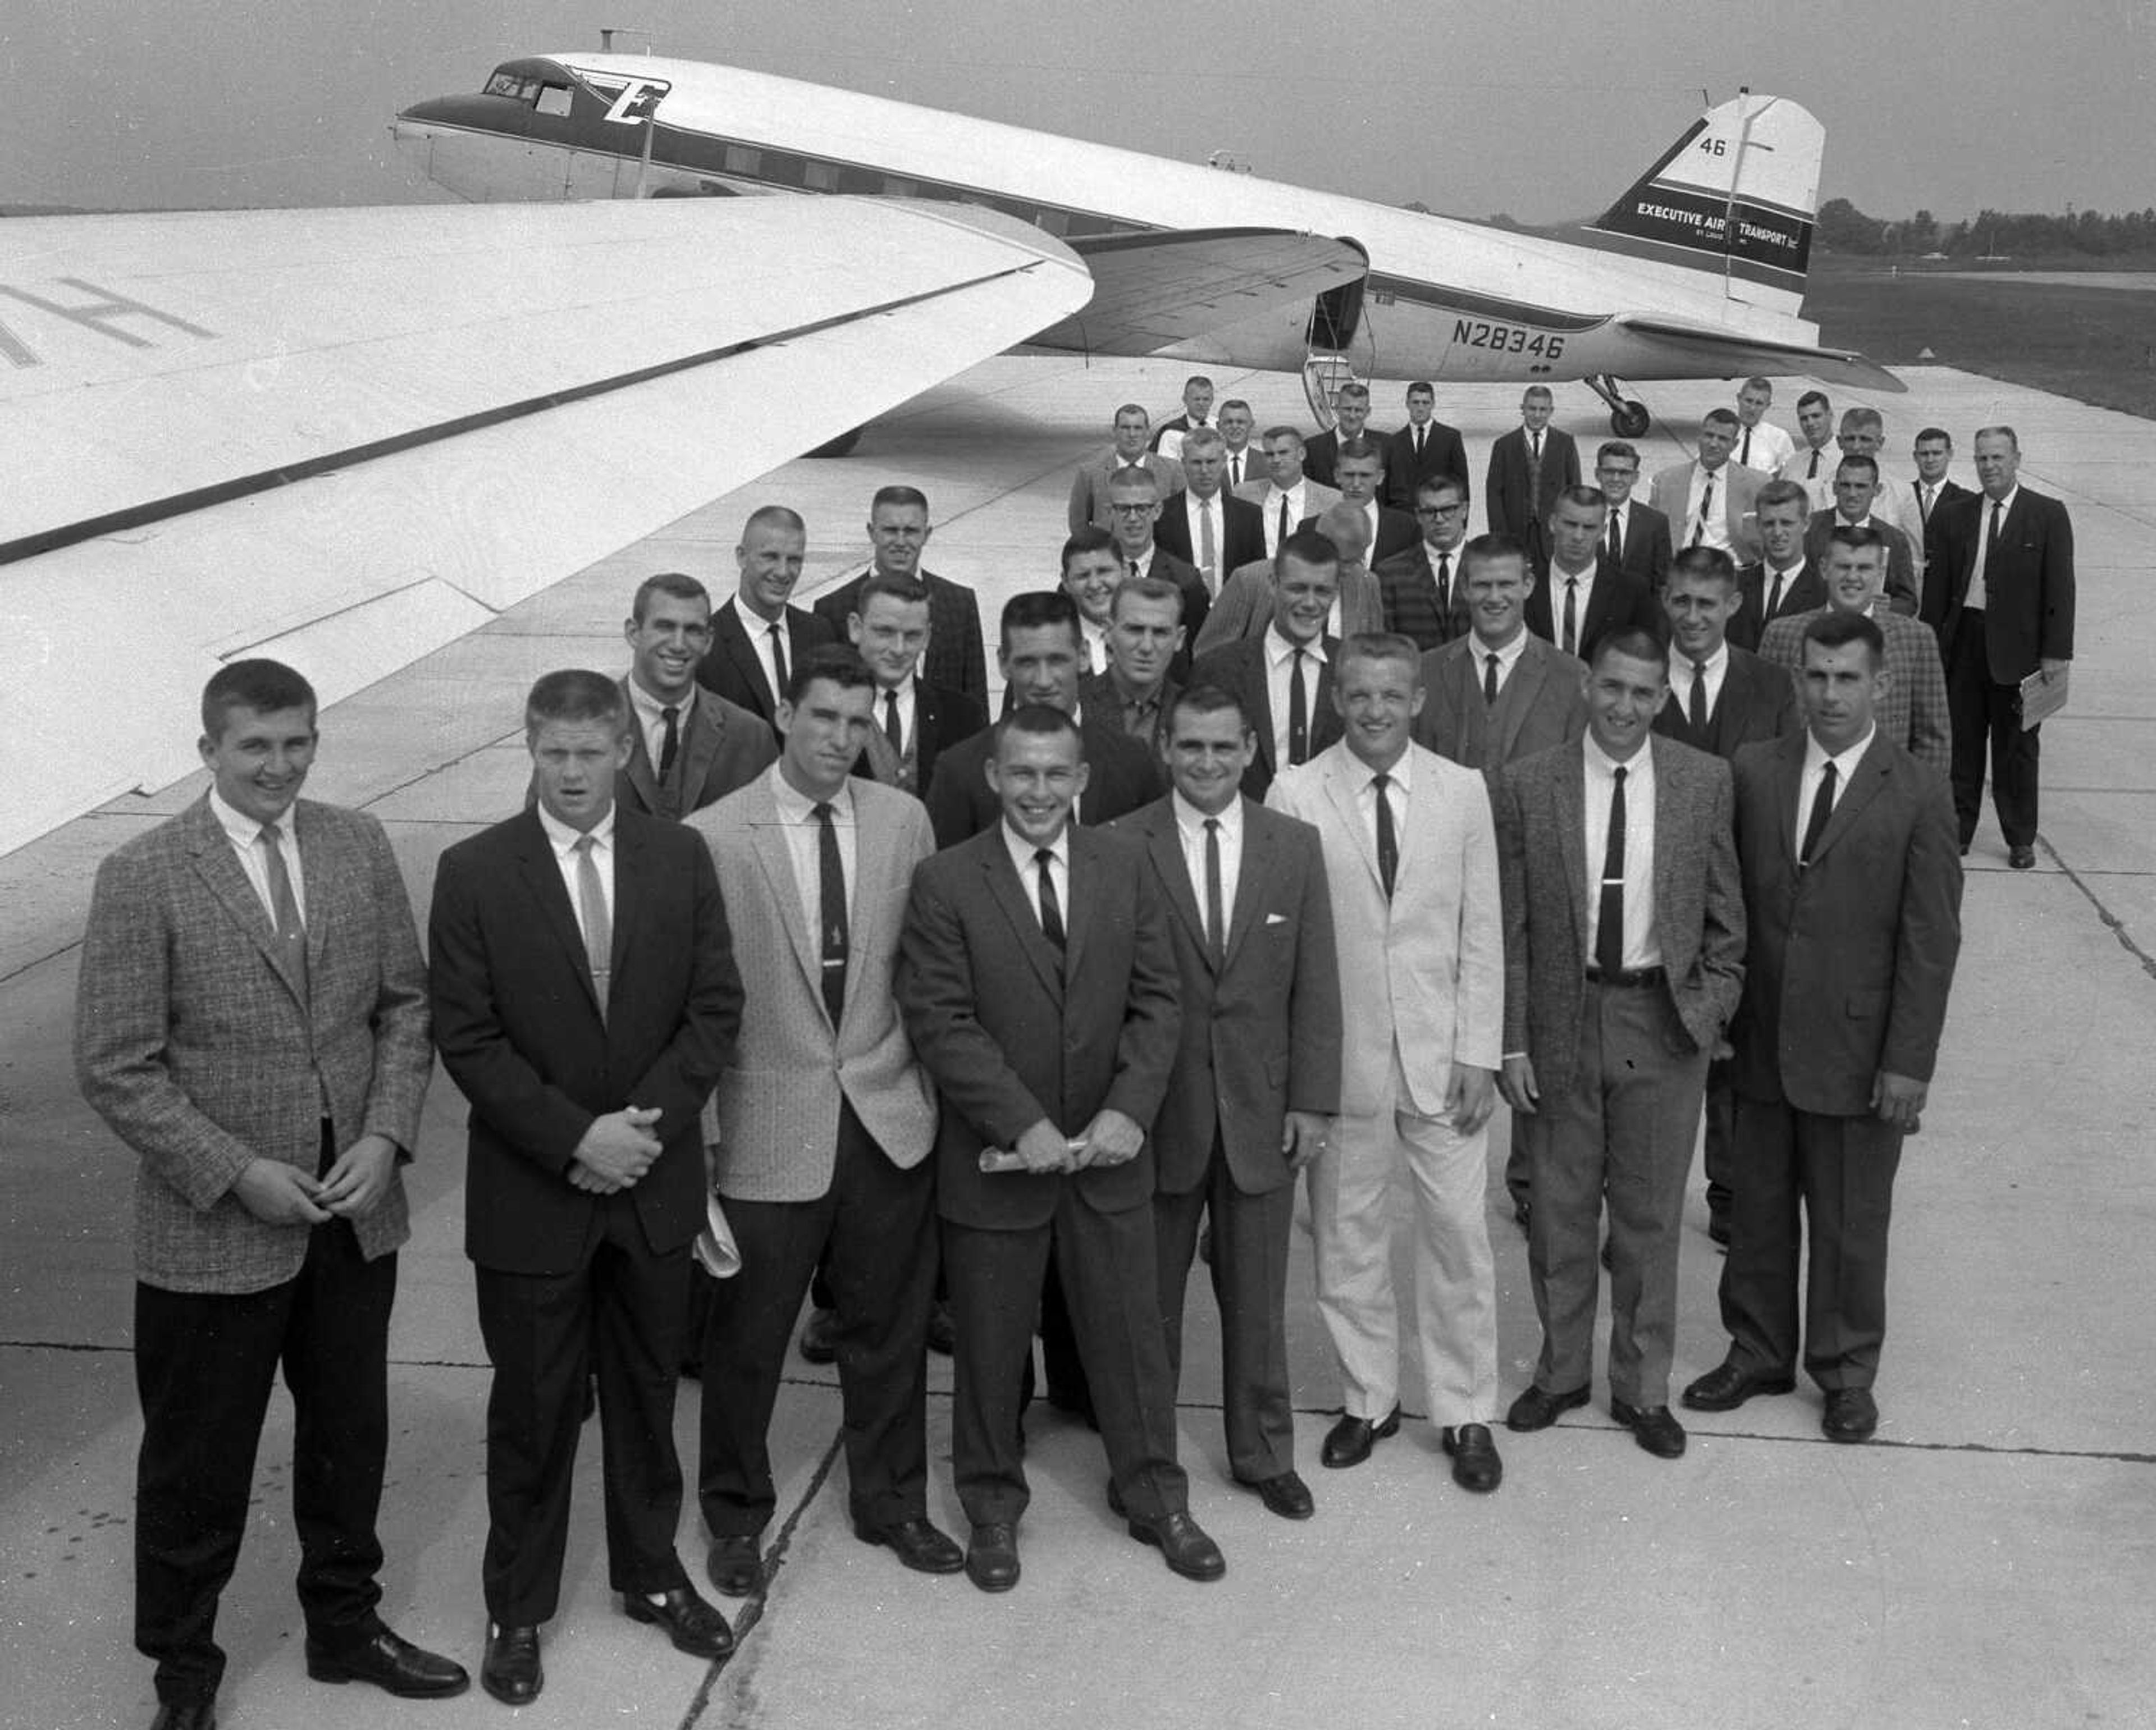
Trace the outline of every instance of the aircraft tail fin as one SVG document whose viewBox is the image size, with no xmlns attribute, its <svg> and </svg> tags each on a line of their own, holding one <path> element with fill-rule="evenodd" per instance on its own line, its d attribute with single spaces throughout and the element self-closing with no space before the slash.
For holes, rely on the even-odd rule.
<svg viewBox="0 0 2156 1730">
<path fill-rule="evenodd" d="M 1789 99 L 1743 93 L 1709 110 L 1589 229 L 1625 251 L 1724 275 L 1732 298 L 1794 312 L 1802 298 L 1813 235 L 1825 131 L 1812 113 Z"/>
</svg>

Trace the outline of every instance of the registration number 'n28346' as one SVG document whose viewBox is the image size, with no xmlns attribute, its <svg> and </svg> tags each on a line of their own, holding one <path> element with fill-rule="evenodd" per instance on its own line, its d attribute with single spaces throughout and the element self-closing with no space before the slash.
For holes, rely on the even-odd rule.
<svg viewBox="0 0 2156 1730">
<path fill-rule="evenodd" d="M 1503 353 L 1529 355 L 1553 361 L 1562 356 L 1565 342 L 1564 335 L 1542 332 L 1501 323 L 1464 319 L 1456 320 L 1453 339 L 1455 344 Z"/>
</svg>

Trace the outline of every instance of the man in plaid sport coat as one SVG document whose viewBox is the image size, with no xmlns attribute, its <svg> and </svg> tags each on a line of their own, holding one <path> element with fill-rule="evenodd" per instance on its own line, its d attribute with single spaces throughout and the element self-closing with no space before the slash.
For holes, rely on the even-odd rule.
<svg viewBox="0 0 2156 1730">
<path fill-rule="evenodd" d="M 402 1641 L 379 1619 L 377 1514 L 387 1443 L 386 1339 L 408 1210 L 398 1168 L 412 1154 L 432 1064 L 424 969 L 403 883 L 379 823 L 360 813 L 297 799 L 316 749 L 316 695 L 302 676 L 272 660 L 227 665 L 204 689 L 201 753 L 214 779 L 203 800 L 111 853 L 99 869 L 85 939 L 75 1026 L 76 1072 L 85 1098 L 137 1156 L 136 1365 L 143 1419 L 136 1520 L 136 1645 L 156 1661 L 160 1730 L 211 1726 L 225 1658 L 212 1636 L 218 1597 L 238 1559 L 264 1415 L 280 1361 L 295 1410 L 293 1499 L 309 1673 L 321 1681 L 367 1681 L 401 1696 L 453 1695 L 468 1684 L 462 1667 Z"/>
</svg>

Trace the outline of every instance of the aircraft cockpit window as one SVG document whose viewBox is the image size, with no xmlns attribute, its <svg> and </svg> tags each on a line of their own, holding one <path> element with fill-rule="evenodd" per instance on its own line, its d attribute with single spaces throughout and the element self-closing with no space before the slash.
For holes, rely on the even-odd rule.
<svg viewBox="0 0 2156 1730">
<path fill-rule="evenodd" d="M 571 112 L 571 93 L 567 86 L 547 83 L 539 89 L 536 106 L 539 113 L 550 115 L 566 116 Z"/>
<path fill-rule="evenodd" d="M 523 102 L 528 105 L 536 101 L 540 88 L 539 81 L 503 69 L 496 70 L 490 78 L 485 88 L 484 94 Z"/>
</svg>

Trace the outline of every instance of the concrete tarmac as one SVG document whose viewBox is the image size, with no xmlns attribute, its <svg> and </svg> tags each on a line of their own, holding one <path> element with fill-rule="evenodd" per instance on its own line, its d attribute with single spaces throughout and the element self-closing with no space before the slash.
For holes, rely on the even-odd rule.
<svg viewBox="0 0 2156 1730">
<path fill-rule="evenodd" d="M 1358 1471 L 1319 1470 L 1317 1444 L 1339 1401 L 1298 1232 L 1289 1318 L 1300 1454 L 1318 1515 L 1291 1525 L 1228 1483 L 1219 1416 L 1217 1318 L 1201 1277 L 1192 1297 L 1180 1425 L 1194 1512 L 1226 1550 L 1227 1579 L 1201 1586 L 1173 1577 L 1107 1512 L 1098 1441 L 1055 1412 L 1032 1418 L 1022 1585 L 1006 1597 L 907 1573 L 847 1527 L 834 1376 L 793 1363 L 773 1441 L 783 1476 L 766 1592 L 729 1608 L 744 1636 L 730 1661 L 699 1665 L 620 1615 L 604 1584 L 596 1433 L 583 1450 L 562 1613 L 546 1631 L 547 1692 L 518 1717 L 539 1726 L 853 1727 L 1281 1727 L 1363 1722 L 1557 1730 L 2123 1726 L 2156 1722 L 2148 1605 L 2156 1599 L 2156 1424 L 2146 1379 L 2155 1356 L 2156 1187 L 2147 1054 L 2156 1048 L 2156 424 L 1948 369 L 1906 369 L 1912 394 L 1886 404 L 1896 473 L 1919 426 L 1950 427 L 1964 459 L 1978 425 L 2017 426 L 2026 483 L 2069 503 L 2079 545 L 2080 619 L 2070 709 L 2046 726 L 2039 868 L 2011 873 L 1989 815 L 1969 862 L 1963 958 L 1931 1106 L 1901 1170 L 1878 1439 L 1865 1448 L 1825 1443 L 1815 1390 L 1689 1420 L 1691 1450 L 1673 1464 L 1650 1459 L 1594 1403 L 1536 1436 L 1497 1432 L 1507 1477 L 1488 1498 L 1455 1489 L 1430 1425 L 1412 1420 Z M 148 1723 L 151 1669 L 131 1649 L 131 1158 L 79 1100 L 68 1055 L 80 927 L 97 859 L 200 794 L 199 777 L 110 806 L 0 861 L 0 1725 L 35 1730 Z M 311 795 L 367 808 L 388 827 L 423 920 L 439 849 L 519 803 L 521 694 L 547 668 L 623 664 L 619 626 L 638 578 L 680 568 L 730 593 L 738 526 L 757 503 L 786 501 L 809 520 L 808 594 L 856 567 L 869 493 L 890 480 L 921 485 L 932 503 L 932 568 L 978 586 L 988 627 L 1008 594 L 1054 581 L 1068 477 L 1126 398 L 1171 412 L 1183 366 L 1014 356 L 988 363 L 874 425 L 848 459 L 794 463 L 508 612 L 485 629 L 326 712 Z M 393 1329 L 383 1614 L 401 1633 L 478 1666 L 485 1366 L 461 1243 L 462 1103 L 438 1077 L 409 1182 L 414 1215 Z M 483 1694 L 413 1704 L 306 1680 L 291 1586 L 289 1405 L 278 1400 L 262 1444 L 254 1517 L 218 1630 L 232 1658 L 219 1711 L 227 1730 L 500 1724 L 506 1711 Z M 1695 1184 L 1681 1276 L 1677 1384 L 1720 1361 L 1714 1252 Z M 1494 1184 L 1503 1399 L 1527 1381 L 1538 1343 L 1520 1237 Z M 1445 387 L 1440 410 L 1466 432 L 1478 488 L 1490 441 L 1516 422 L 1510 387 Z M 1676 460 L 1719 386 L 1662 385 L 1646 466 Z M 948 1472 L 948 1367 L 932 1359 L 932 1512 L 963 1536 Z M 1263 424 L 1307 419 L 1295 379 L 1215 371 L 1221 394 L 1248 397 Z M 1560 387 L 1558 415 L 1590 457 L 1606 422 L 1584 386 Z M 86 617 L 83 731 L 127 672 L 98 667 Z M 685 1384 L 676 1429 L 693 1463 L 697 1389 Z M 690 1501 L 680 1544 L 700 1579 L 705 1544 Z M 1378 386 L 1379 422 L 1399 419 L 1399 387 Z"/>
</svg>

